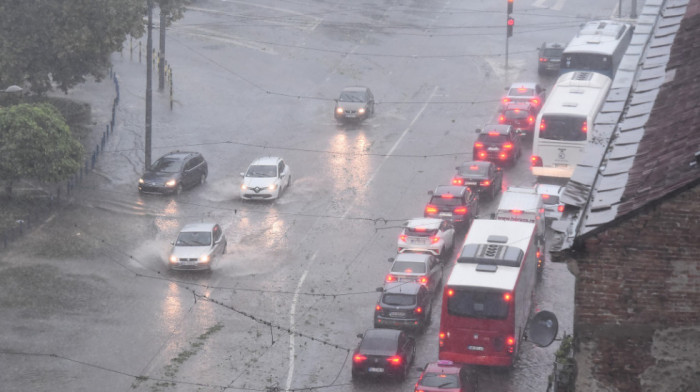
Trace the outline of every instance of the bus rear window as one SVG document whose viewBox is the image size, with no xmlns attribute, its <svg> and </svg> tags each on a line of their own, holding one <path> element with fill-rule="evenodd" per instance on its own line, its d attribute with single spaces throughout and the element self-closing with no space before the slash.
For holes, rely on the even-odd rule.
<svg viewBox="0 0 700 392">
<path fill-rule="evenodd" d="M 583 141 L 587 140 L 587 132 L 584 130 L 587 119 L 580 117 L 543 115 L 541 121 L 539 129 L 539 138 L 548 140 L 571 141 Z"/>
<path fill-rule="evenodd" d="M 448 313 L 454 316 L 484 319 L 503 319 L 507 318 L 509 309 L 509 303 L 505 300 L 503 291 L 487 291 L 475 289 L 455 289 L 453 295 L 448 298 L 447 303 Z"/>
<path fill-rule="evenodd" d="M 608 71 L 612 72 L 612 63 L 611 56 L 598 54 L 584 53 L 563 53 L 561 60 L 561 65 L 562 69 L 582 70 L 601 71 Z"/>
</svg>

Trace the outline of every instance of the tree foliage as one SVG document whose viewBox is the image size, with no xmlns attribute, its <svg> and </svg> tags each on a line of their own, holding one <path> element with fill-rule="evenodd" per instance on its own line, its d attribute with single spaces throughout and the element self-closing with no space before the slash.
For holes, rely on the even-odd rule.
<svg viewBox="0 0 700 392">
<path fill-rule="evenodd" d="M 0 4 L 0 88 L 12 85 L 30 86 L 31 91 L 41 94 L 52 89 L 52 82 L 65 92 L 76 84 L 84 82 L 84 76 L 91 75 L 101 80 L 110 66 L 109 55 L 115 51 L 121 50 L 123 43 L 128 35 L 139 37 L 144 31 L 145 0 L 2 0 Z"/>
<path fill-rule="evenodd" d="M 44 103 L 40 104 L 22 104 L 0 109 L 0 180 L 4 180 L 11 190 L 12 183 L 21 178 L 34 179 L 45 182 L 57 182 L 68 178 L 80 169 L 84 153 L 83 146 L 74 137 L 60 112 L 51 104 Z"/>
<path fill-rule="evenodd" d="M 181 19 L 184 15 L 185 7 L 192 2 L 190 0 L 154 0 L 154 3 L 158 5 L 161 14 L 166 16 L 167 27 L 174 21 Z M 162 28 L 166 26 L 161 26 Z"/>
</svg>

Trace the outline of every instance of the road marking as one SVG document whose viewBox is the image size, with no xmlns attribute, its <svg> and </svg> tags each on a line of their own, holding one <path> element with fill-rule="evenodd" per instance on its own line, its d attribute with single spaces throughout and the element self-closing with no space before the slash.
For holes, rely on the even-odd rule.
<svg viewBox="0 0 700 392">
<path fill-rule="evenodd" d="M 423 104 L 422 108 L 418 111 L 414 118 L 408 126 L 394 144 L 389 151 L 384 157 L 382 161 L 369 179 L 365 185 L 365 189 L 371 184 L 375 177 L 380 171 L 385 162 L 390 158 L 395 150 L 402 141 L 405 136 L 425 110 L 435 96 L 439 86 L 435 86 L 427 101 Z M 354 206 L 356 202 L 357 198 L 356 197 L 343 215 L 342 215 L 341 219 L 345 219 Z"/>
<path fill-rule="evenodd" d="M 290 310 L 290 329 L 291 333 L 289 335 L 289 367 L 285 390 L 286 392 L 290 389 L 293 378 L 295 358 L 295 343 L 294 334 L 296 330 L 295 327 L 295 319 L 296 305 L 298 301 L 300 291 L 302 287 L 311 265 L 316 258 L 318 252 L 315 252 L 310 259 L 309 264 L 299 280 L 292 300 L 292 304 Z"/>
</svg>

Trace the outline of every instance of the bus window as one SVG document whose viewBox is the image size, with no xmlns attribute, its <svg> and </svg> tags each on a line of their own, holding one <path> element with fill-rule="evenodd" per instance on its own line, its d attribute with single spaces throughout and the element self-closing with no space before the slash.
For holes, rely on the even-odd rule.
<svg viewBox="0 0 700 392">
<path fill-rule="evenodd" d="M 581 71 L 586 70 L 607 73 L 605 74 L 612 73 L 612 65 L 611 56 L 606 55 L 582 53 L 565 54 L 562 55 L 561 68 L 563 72 L 577 70 Z"/>
<path fill-rule="evenodd" d="M 543 116 L 540 123 L 539 132 L 539 139 L 569 141 L 587 141 L 587 125 L 586 118 L 562 116 Z"/>
<path fill-rule="evenodd" d="M 507 319 L 509 308 L 509 304 L 504 298 L 504 292 L 498 291 L 486 291 L 476 290 L 461 289 L 453 291 L 453 295 L 449 297 L 447 303 L 448 313 L 455 316 L 484 319 Z"/>
</svg>

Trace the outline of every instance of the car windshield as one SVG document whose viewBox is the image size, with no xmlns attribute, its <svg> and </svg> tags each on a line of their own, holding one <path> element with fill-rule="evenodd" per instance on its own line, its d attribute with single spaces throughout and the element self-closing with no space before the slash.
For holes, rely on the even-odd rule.
<svg viewBox="0 0 700 392">
<path fill-rule="evenodd" d="M 398 343 L 394 337 L 390 337 L 371 334 L 366 334 L 361 343 L 360 347 L 360 351 L 365 350 L 375 350 L 387 352 L 396 352 Z"/>
<path fill-rule="evenodd" d="M 424 263 L 420 262 L 395 261 L 392 266 L 391 271 L 393 273 L 419 274 L 424 274 L 426 271 L 426 266 Z"/>
<path fill-rule="evenodd" d="M 529 114 L 527 110 L 519 109 L 508 109 L 510 110 L 506 110 L 504 115 L 506 119 L 511 120 L 523 119 L 527 118 Z"/>
<path fill-rule="evenodd" d="M 151 169 L 152 171 L 170 173 L 179 173 L 181 170 L 183 160 L 177 158 L 161 157 L 152 165 Z"/>
<path fill-rule="evenodd" d="M 364 102 L 365 100 L 364 94 L 363 92 L 355 91 L 343 91 L 340 96 L 339 101 L 344 102 Z"/>
<path fill-rule="evenodd" d="M 504 292 L 498 291 L 488 291 L 469 289 L 455 289 L 453 295 L 448 298 L 447 308 L 450 315 L 473 318 L 486 319 L 504 319 L 508 316 L 509 308 L 509 303 L 504 298 Z"/>
<path fill-rule="evenodd" d="M 401 306 L 408 306 L 415 305 L 417 300 L 414 295 L 399 294 L 391 293 L 385 293 L 383 297 L 383 302 L 388 305 Z"/>
<path fill-rule="evenodd" d="M 507 135 L 494 132 L 489 132 L 491 133 L 483 134 L 483 133 L 479 135 L 478 140 L 479 141 L 486 143 L 495 143 L 500 144 L 504 143 L 508 141 L 508 137 Z"/>
<path fill-rule="evenodd" d="M 430 237 L 436 234 L 437 234 L 437 229 L 433 229 L 431 230 L 424 228 L 418 227 L 414 228 L 410 227 L 406 227 L 405 234 L 412 237 Z"/>
<path fill-rule="evenodd" d="M 420 381 L 419 385 L 426 387 L 441 388 L 460 388 L 460 382 L 459 377 L 455 374 L 433 373 L 425 373 Z"/>
<path fill-rule="evenodd" d="M 431 199 L 429 204 L 431 204 L 440 207 L 440 206 L 447 207 L 453 207 L 463 205 L 461 198 L 445 198 L 441 196 L 433 196 Z"/>
<path fill-rule="evenodd" d="M 207 246 L 211 244 L 211 232 L 181 232 L 179 235 L 175 244 L 177 246 Z"/>
<path fill-rule="evenodd" d="M 543 52 L 543 57 L 554 58 L 560 58 L 563 51 L 563 48 L 545 48 Z"/>
<path fill-rule="evenodd" d="M 273 165 L 253 165 L 249 167 L 245 177 L 277 177 L 277 166 Z"/>
<path fill-rule="evenodd" d="M 520 87 L 516 88 L 511 88 L 508 93 L 509 96 L 520 97 L 527 97 L 534 96 L 535 94 L 534 89 L 530 88 Z"/>
<path fill-rule="evenodd" d="M 488 174 L 488 166 L 480 165 L 463 165 L 458 168 L 458 174 L 460 177 L 471 178 L 485 178 Z"/>
</svg>

